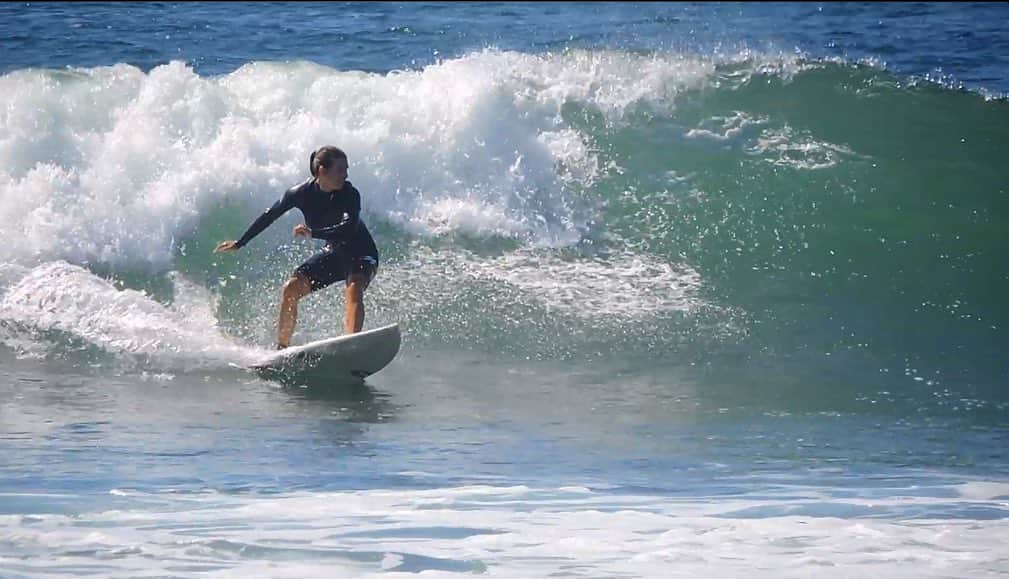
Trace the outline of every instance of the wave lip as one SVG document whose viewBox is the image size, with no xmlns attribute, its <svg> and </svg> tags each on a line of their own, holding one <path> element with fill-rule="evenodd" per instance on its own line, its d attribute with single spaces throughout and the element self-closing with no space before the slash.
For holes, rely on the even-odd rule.
<svg viewBox="0 0 1009 579">
<path fill-rule="evenodd" d="M 248 219 L 274 201 L 289 186 L 305 178 L 307 153 L 322 143 L 337 143 L 351 154 L 351 177 L 365 194 L 365 211 L 417 235 L 438 236 L 448 232 L 512 237 L 540 245 L 568 245 L 580 239 L 589 217 L 576 198 L 604 174 L 592 138 L 565 118 L 566 107 L 575 102 L 598 111 L 609 122 L 617 122 L 643 103 L 659 108 L 674 106 L 676 96 L 708 82 L 716 66 L 711 61 L 674 55 L 578 50 L 540 55 L 486 50 L 418 69 L 380 74 L 336 70 L 306 62 L 283 63 L 253 62 L 227 75 L 204 78 L 179 61 L 144 72 L 127 64 L 69 71 L 23 70 L 0 76 L 0 105 L 7 109 L 0 132 L 0 230 L 10 242 L 0 249 L 0 260 L 66 261 L 166 271 L 173 261 L 174 241 L 197 235 L 204 214 L 223 205 L 239 205 Z"/>
</svg>

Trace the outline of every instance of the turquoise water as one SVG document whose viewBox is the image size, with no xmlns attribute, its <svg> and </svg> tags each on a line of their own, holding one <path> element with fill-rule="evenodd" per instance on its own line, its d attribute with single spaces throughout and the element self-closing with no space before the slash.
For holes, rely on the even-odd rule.
<svg viewBox="0 0 1009 579">
<path fill-rule="evenodd" d="M 1009 481 L 1006 335 L 1009 286 L 1001 228 L 1009 209 L 1006 7 L 995 4 L 175 4 L 31 3 L 0 6 L 0 432 L 0 576 L 341 576 L 473 573 L 506 576 L 849 576 L 863 572 L 901 577 L 998 576 L 1005 570 Z M 212 255 L 217 241 L 237 237 L 283 190 L 306 177 L 308 152 L 327 142 L 345 149 L 383 265 L 366 298 L 366 328 L 398 322 L 404 349 L 389 367 L 357 386 L 278 384 L 237 368 L 272 344 L 280 284 L 316 246 L 289 233 L 301 216 L 291 212 L 237 254 Z M 343 292 L 330 290 L 304 300 L 295 343 L 327 337 L 343 327 Z"/>
</svg>

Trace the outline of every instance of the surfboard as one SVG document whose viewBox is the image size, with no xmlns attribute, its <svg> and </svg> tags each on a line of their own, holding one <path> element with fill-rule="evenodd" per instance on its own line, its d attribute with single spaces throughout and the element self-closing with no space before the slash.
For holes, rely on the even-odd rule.
<svg viewBox="0 0 1009 579">
<path fill-rule="evenodd" d="M 293 381 L 306 385 L 360 381 L 386 367 L 396 356 L 400 348 L 401 338 L 398 324 L 392 324 L 370 330 L 319 340 L 273 352 L 253 364 L 251 368 L 262 377 L 286 382 Z"/>
</svg>

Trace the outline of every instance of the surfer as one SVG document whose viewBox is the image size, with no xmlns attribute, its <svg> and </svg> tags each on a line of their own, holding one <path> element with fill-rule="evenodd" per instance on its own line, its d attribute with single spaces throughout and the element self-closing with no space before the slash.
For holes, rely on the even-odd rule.
<svg viewBox="0 0 1009 579">
<path fill-rule="evenodd" d="M 370 233 L 360 217 L 361 199 L 359 191 L 347 180 L 348 162 L 346 154 L 338 147 L 324 146 L 310 154 L 310 179 L 287 190 L 279 200 L 256 219 L 238 240 L 223 241 L 216 246 L 214 253 L 233 251 L 241 248 L 286 212 L 295 207 L 301 210 L 306 223 L 295 225 L 293 232 L 294 236 L 323 239 L 326 243 L 322 249 L 298 267 L 284 285 L 278 322 L 277 347 L 281 349 L 288 347 L 296 324 L 298 301 L 307 295 L 341 280 L 345 281 L 346 310 L 345 315 L 345 333 L 361 332 L 364 319 L 363 294 L 378 270 L 378 250 Z"/>
</svg>

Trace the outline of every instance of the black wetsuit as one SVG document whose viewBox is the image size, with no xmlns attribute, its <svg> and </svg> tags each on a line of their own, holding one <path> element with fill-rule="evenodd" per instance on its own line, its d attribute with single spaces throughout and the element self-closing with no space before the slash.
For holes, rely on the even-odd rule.
<svg viewBox="0 0 1009 579">
<path fill-rule="evenodd" d="M 346 278 L 353 273 L 364 273 L 370 279 L 376 272 L 378 265 L 378 250 L 370 233 L 360 217 L 361 205 L 360 192 L 347 180 L 342 189 L 332 192 L 324 192 L 313 178 L 286 191 L 283 197 L 256 219 L 236 243 L 241 248 L 285 213 L 295 207 L 300 209 L 313 238 L 323 239 L 327 242 L 322 251 L 311 257 L 295 270 L 307 276 L 314 291 Z"/>
</svg>

